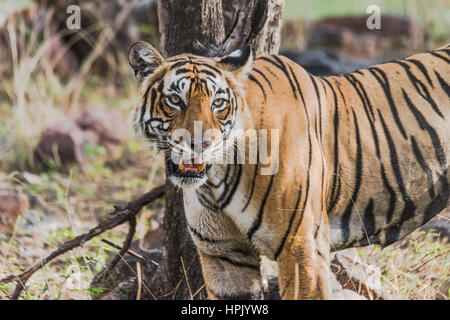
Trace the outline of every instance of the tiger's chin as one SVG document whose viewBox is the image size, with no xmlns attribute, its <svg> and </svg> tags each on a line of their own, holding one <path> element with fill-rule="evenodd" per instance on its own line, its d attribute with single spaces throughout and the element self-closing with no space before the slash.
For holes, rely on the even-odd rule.
<svg viewBox="0 0 450 320">
<path fill-rule="evenodd" d="M 207 167 L 206 162 L 196 163 L 193 161 L 189 162 L 185 162 L 181 161 L 177 164 L 173 163 L 171 160 L 167 160 L 167 165 L 169 176 L 170 181 L 175 185 L 181 188 L 198 188 L 206 182 L 207 178 L 206 171 L 207 173 Z"/>
</svg>

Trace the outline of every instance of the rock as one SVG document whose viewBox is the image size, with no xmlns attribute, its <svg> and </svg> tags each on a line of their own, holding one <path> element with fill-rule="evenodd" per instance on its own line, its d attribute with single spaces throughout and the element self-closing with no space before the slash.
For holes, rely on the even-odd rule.
<svg viewBox="0 0 450 320">
<path fill-rule="evenodd" d="M 386 51 L 391 53 L 398 48 L 420 48 L 425 43 L 426 37 L 426 33 L 418 22 L 410 18 L 392 15 L 381 15 L 380 25 L 382 29 L 369 29 L 367 26 L 368 15 L 356 16 L 330 17 L 315 22 L 311 25 L 309 38 L 307 42 L 309 48 L 326 48 L 334 51 L 338 53 L 354 57 L 359 57 L 374 58 L 379 56 L 383 56 Z"/>
<path fill-rule="evenodd" d="M 439 292 L 437 294 L 435 298 L 437 300 L 449 300 L 450 298 L 450 280 L 446 280 L 443 285 L 439 288 Z"/>
<path fill-rule="evenodd" d="M 382 14 L 380 18 L 380 29 L 369 29 L 367 26 L 369 15 L 339 16 L 329 17 L 319 20 L 314 26 L 319 27 L 322 25 L 331 25 L 337 27 L 341 27 L 356 33 L 359 34 L 376 32 L 379 36 L 386 37 L 396 37 L 415 38 L 423 41 L 425 37 L 425 32 L 419 23 L 409 17 L 394 15 Z"/>
<path fill-rule="evenodd" d="M 28 197 L 26 195 L 20 194 L 10 190 L 4 190 L 0 192 L 0 233 L 11 233 L 14 229 L 16 222 L 17 218 L 23 215 L 30 205 Z"/>
<path fill-rule="evenodd" d="M 128 138 L 128 129 L 122 116 L 118 110 L 110 109 L 100 106 L 95 106 L 89 108 L 74 119 L 76 123 L 83 131 L 92 131 L 99 136 L 100 140 L 99 143 L 103 145 L 106 144 L 119 144 Z"/>
<path fill-rule="evenodd" d="M 43 133 L 37 146 L 34 151 L 34 158 L 37 163 L 47 167 L 51 166 L 66 167 L 71 164 L 76 163 L 82 166 L 84 163 L 84 159 L 82 149 L 85 144 L 89 144 L 96 145 L 99 139 L 95 134 L 89 133 L 88 134 L 79 128 L 75 122 L 72 119 L 66 118 L 59 121 L 59 122 L 51 126 Z"/>
<path fill-rule="evenodd" d="M 86 145 L 96 146 L 101 145 L 105 147 L 108 157 L 108 161 L 114 161 L 120 159 L 122 152 L 122 143 L 128 138 L 128 130 L 124 120 L 119 111 L 108 109 L 101 106 L 90 108 L 74 118 L 66 118 L 62 119 L 57 123 L 51 126 L 43 133 L 37 146 L 34 151 L 34 157 L 37 163 L 49 167 L 53 166 L 62 167 L 66 167 L 72 164 L 76 164 L 83 166 L 85 162 L 84 151 Z"/>
<path fill-rule="evenodd" d="M 442 241 L 446 242 L 447 244 L 450 240 L 450 210 L 448 209 L 442 212 L 438 215 L 433 218 L 419 229 L 424 231 L 428 231 L 432 230 L 434 232 L 438 234 L 438 238 Z"/>
<path fill-rule="evenodd" d="M 108 161 L 114 161 L 120 159 L 122 152 L 121 144 L 128 138 L 128 129 L 124 120 L 121 114 L 118 110 L 109 109 L 101 106 L 90 107 L 75 119 L 76 122 L 79 127 L 86 132 L 91 132 L 99 137 L 99 144 L 105 147 L 108 154 Z"/>
<path fill-rule="evenodd" d="M 335 275 L 337 280 L 341 285 L 344 290 L 350 290 L 370 300 L 389 300 L 389 295 L 386 291 L 381 283 L 381 274 L 376 268 L 362 263 L 355 249 L 348 249 L 346 250 L 338 251 L 335 255 L 331 263 L 331 270 Z"/>
<path fill-rule="evenodd" d="M 310 50 L 299 52 L 289 50 L 281 51 L 280 54 L 292 60 L 301 66 L 313 75 L 320 76 L 337 75 L 349 72 L 375 64 L 380 61 L 366 59 L 354 60 L 351 61 L 339 55 L 334 54 L 326 50 L 318 49 Z"/>
</svg>

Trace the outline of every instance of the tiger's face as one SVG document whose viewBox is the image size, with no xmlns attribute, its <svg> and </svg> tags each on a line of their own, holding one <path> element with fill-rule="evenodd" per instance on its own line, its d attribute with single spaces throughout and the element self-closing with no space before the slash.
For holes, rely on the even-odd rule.
<svg viewBox="0 0 450 320">
<path fill-rule="evenodd" d="M 164 59 L 152 46 L 145 42 L 139 42 L 130 47 L 129 58 L 130 64 L 141 83 L 142 102 L 134 111 L 134 127 L 137 133 L 158 144 L 159 148 L 164 151 L 169 178 L 174 184 L 184 188 L 201 186 L 207 179 L 207 171 L 213 163 L 224 160 L 228 150 L 234 146 L 235 134 L 239 126 L 239 106 L 242 95 L 240 82 L 243 76 L 249 73 L 253 59 L 250 47 L 245 46 L 225 57 L 212 59 L 190 55 L 182 55 Z"/>
</svg>

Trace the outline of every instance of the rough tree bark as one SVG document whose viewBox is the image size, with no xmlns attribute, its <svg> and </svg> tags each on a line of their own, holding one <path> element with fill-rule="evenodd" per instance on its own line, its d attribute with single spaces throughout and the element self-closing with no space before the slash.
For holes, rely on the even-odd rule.
<svg viewBox="0 0 450 320">
<path fill-rule="evenodd" d="M 224 56 L 247 43 L 251 44 L 256 54 L 277 54 L 279 47 L 283 0 L 250 0 L 246 1 L 236 0 L 158 0 L 158 13 L 161 38 L 160 48 L 164 56 L 168 57 L 183 53 L 192 53 L 205 56 Z M 166 206 L 164 221 L 165 237 L 163 249 L 144 252 L 138 248 L 132 248 L 138 253 L 156 262 L 157 267 L 151 263 L 144 263 L 141 279 L 145 286 L 141 298 L 156 299 L 201 299 L 206 297 L 203 279 L 196 249 L 188 233 L 185 217 L 182 192 L 166 181 Z M 113 289 L 103 299 L 133 299 L 136 295 L 136 271 L 129 268 L 137 263 L 131 259 L 120 263 L 112 272 L 116 279 L 113 285 L 102 283 L 94 284 Z"/>
</svg>

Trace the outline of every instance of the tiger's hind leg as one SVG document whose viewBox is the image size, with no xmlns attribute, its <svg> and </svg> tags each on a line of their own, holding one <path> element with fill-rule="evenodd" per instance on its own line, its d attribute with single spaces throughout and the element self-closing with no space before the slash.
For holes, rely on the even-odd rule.
<svg viewBox="0 0 450 320">
<path fill-rule="evenodd" d="M 326 215 L 320 220 L 315 219 L 316 223 L 311 218 L 309 222 L 305 211 L 305 218 L 298 230 L 291 238 L 289 243 L 277 259 L 279 272 L 279 281 L 281 299 L 292 300 L 302 299 L 311 300 L 331 299 L 331 287 L 330 257 L 330 246 L 328 236 L 328 224 Z"/>
</svg>

